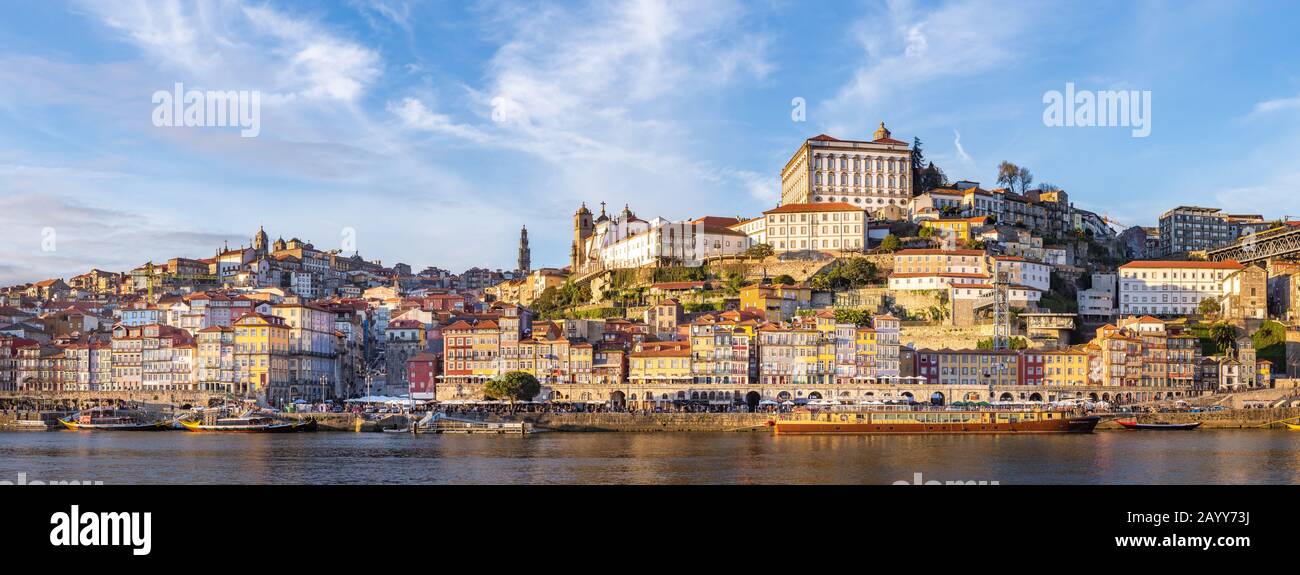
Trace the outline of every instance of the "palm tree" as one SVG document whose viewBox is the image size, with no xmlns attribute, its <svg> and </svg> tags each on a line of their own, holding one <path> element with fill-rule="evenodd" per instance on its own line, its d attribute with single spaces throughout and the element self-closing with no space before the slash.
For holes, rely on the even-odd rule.
<svg viewBox="0 0 1300 575">
<path fill-rule="evenodd" d="M 1235 347 L 1236 337 L 1236 331 L 1233 326 L 1225 322 L 1219 322 L 1212 325 L 1209 331 L 1210 339 L 1213 341 L 1220 352 L 1226 353 Z"/>
</svg>

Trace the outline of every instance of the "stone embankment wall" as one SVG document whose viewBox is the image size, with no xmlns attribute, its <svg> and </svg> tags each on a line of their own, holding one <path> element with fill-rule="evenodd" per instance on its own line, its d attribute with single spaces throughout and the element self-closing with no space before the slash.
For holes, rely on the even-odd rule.
<svg viewBox="0 0 1300 575">
<path fill-rule="evenodd" d="M 902 326 L 900 336 L 900 343 L 904 345 L 911 345 L 917 349 L 974 349 L 980 340 L 992 337 L 994 328 L 991 324 L 966 327 L 954 327 L 939 325 L 926 325 L 918 326 L 906 325 Z"/>
<path fill-rule="evenodd" d="M 1179 423 L 1202 422 L 1201 429 L 1233 429 L 1262 428 L 1282 429 L 1286 427 L 1279 420 L 1292 419 L 1291 423 L 1300 423 L 1293 418 L 1300 418 L 1300 408 L 1268 408 L 1264 409 L 1243 409 L 1198 413 L 1167 413 L 1141 414 L 1136 417 L 1139 423 Z M 1119 429 L 1122 427 L 1112 421 L 1105 421 L 1097 429 Z"/>
<path fill-rule="evenodd" d="M 765 259 L 761 262 L 751 264 L 746 271 L 746 280 L 758 281 L 764 278 L 773 278 L 783 275 L 789 275 L 797 282 L 802 282 L 815 275 L 827 266 L 831 264 L 836 260 L 830 258 L 823 260 L 801 260 L 781 261 L 778 257 L 774 256 Z"/>
<path fill-rule="evenodd" d="M 580 413 L 548 414 L 520 414 L 511 419 L 515 421 L 529 421 L 538 428 L 559 431 L 616 432 L 770 432 L 771 428 L 766 424 L 772 419 L 771 415 L 759 413 L 670 413 L 648 414 L 610 413 Z"/>
<path fill-rule="evenodd" d="M 317 423 L 317 429 L 324 431 L 344 431 L 351 432 L 358 431 L 357 426 L 358 417 L 349 413 L 287 413 L 285 417 L 293 419 L 315 419 Z M 379 431 L 383 423 L 389 423 L 393 427 L 399 426 L 399 422 L 381 421 L 363 421 L 361 431 Z"/>
</svg>

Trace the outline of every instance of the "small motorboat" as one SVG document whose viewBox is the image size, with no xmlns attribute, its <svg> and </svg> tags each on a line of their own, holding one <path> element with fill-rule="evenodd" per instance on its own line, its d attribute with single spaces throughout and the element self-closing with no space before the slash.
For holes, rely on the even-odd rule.
<svg viewBox="0 0 1300 575">
<path fill-rule="evenodd" d="M 1202 422 L 1180 423 L 1139 423 L 1135 420 L 1117 420 L 1115 422 L 1127 429 L 1136 430 L 1193 430 L 1202 425 Z"/>
<path fill-rule="evenodd" d="M 1300 431 L 1300 424 L 1297 424 L 1288 422 L 1284 422 L 1288 430 L 1295 431 Z"/>
<path fill-rule="evenodd" d="M 66 418 L 59 418 L 58 422 L 68 429 L 82 431 L 154 431 L 167 429 L 171 427 L 171 420 L 143 412 L 102 407 L 78 412 Z"/>
</svg>

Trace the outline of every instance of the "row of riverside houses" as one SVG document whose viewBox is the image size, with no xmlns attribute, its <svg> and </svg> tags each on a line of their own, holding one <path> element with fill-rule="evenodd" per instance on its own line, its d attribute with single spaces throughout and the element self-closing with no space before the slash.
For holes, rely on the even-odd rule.
<svg viewBox="0 0 1300 575">
<path fill-rule="evenodd" d="M 482 288 L 512 274 L 474 268 L 457 277 L 432 267 L 414 276 L 405 263 L 384 269 L 378 263 L 319 250 L 300 240 L 270 242 L 260 229 L 250 248 L 220 250 L 215 258 L 204 260 L 174 258 L 165 265 L 146 264 L 126 274 L 93 270 L 66 283 L 59 278 L 0 289 L 0 392 L 129 391 L 203 391 L 264 398 L 279 406 L 298 400 L 331 400 L 389 391 L 387 382 L 398 378 L 401 392 L 406 392 L 405 372 L 387 376 L 389 366 L 405 366 L 402 342 L 385 365 L 385 345 L 413 322 L 427 346 L 416 353 L 440 353 L 441 341 L 433 335 L 453 316 L 484 307 Z M 480 287 L 459 289 L 466 280 Z"/>
<path fill-rule="evenodd" d="M 151 304 L 140 301 L 85 310 L 75 307 L 37 314 L 10 307 L 0 307 L 7 325 L 0 329 L 0 391 L 209 391 L 262 397 L 279 406 L 297 399 L 311 401 L 349 397 L 361 394 L 364 375 L 386 376 L 383 365 L 366 359 L 382 357 L 381 349 L 390 347 L 389 358 L 401 358 L 440 350 L 441 341 L 432 336 L 451 317 L 474 307 L 471 296 L 443 293 L 399 297 L 394 290 L 380 290 L 364 298 L 331 298 L 308 301 L 295 296 L 277 297 L 233 291 L 211 291 L 176 297 L 166 296 Z M 411 327 L 419 334 L 411 340 L 432 345 L 410 350 L 397 338 Z"/>
<path fill-rule="evenodd" d="M 842 323 L 828 310 L 782 322 L 767 321 L 757 308 L 699 315 L 661 340 L 648 324 L 621 319 L 536 321 L 529 329 L 499 313 L 461 319 L 443 329 L 444 368 L 428 396 L 443 401 L 484 399 L 483 384 L 506 373 L 520 370 L 536 377 L 543 386 L 536 400 L 566 403 L 599 403 L 638 410 L 694 403 L 731 407 L 822 399 L 854 402 L 887 401 L 1054 401 L 1073 397 L 1122 403 L 1191 396 L 1227 388 L 1253 387 L 1270 378 L 1269 365 L 1250 357 L 1202 358 L 1198 339 L 1174 324 L 1150 317 L 1126 318 L 1100 329 L 1096 338 L 1086 344 L 1054 349 L 1002 350 L 915 349 L 899 344 L 900 321 L 889 315 L 875 315 L 869 327 Z"/>
</svg>

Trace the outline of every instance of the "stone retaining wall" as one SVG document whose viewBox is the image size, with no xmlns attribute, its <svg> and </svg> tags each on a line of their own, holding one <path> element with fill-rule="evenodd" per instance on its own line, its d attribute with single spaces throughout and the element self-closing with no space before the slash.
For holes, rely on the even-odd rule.
<svg viewBox="0 0 1300 575">
<path fill-rule="evenodd" d="M 520 414 L 510 419 L 514 421 L 529 421 L 538 428 L 559 431 L 616 432 L 770 432 L 771 428 L 766 424 L 773 417 L 760 413 L 670 413 L 650 414 L 608 413 L 569 413 L 565 414 Z"/>
<path fill-rule="evenodd" d="M 924 326 L 902 326 L 900 336 L 900 343 L 904 345 L 911 345 L 917 349 L 975 349 L 980 340 L 992 337 L 994 328 L 991 324 L 966 327 L 955 327 L 942 325 Z"/>
<path fill-rule="evenodd" d="M 1179 423 L 1202 422 L 1201 429 L 1236 429 L 1265 427 L 1276 429 L 1286 428 L 1282 423 L 1273 423 L 1281 420 L 1300 417 L 1300 408 L 1270 408 L 1266 409 L 1244 409 L 1197 413 L 1167 413 L 1141 414 L 1136 417 L 1139 423 Z M 1122 427 L 1112 421 L 1105 421 L 1098 429 L 1119 429 Z"/>
</svg>

